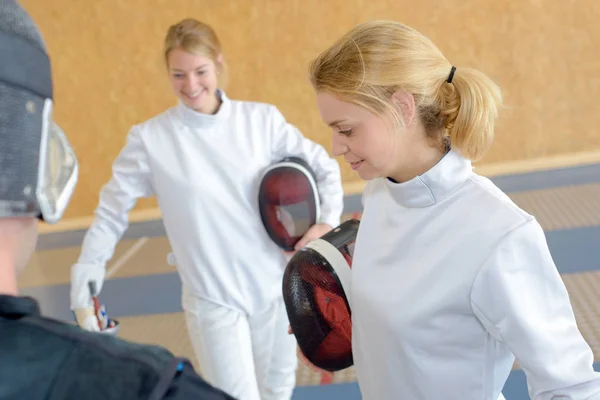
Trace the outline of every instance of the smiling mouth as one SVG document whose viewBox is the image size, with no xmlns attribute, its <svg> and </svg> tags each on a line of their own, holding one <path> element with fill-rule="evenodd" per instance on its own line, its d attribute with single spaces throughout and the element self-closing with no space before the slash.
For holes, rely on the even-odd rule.
<svg viewBox="0 0 600 400">
<path fill-rule="evenodd" d="M 201 90 L 191 93 L 189 93 L 183 92 L 184 96 L 191 100 L 195 100 L 196 99 L 202 94 L 203 90 Z"/>
</svg>

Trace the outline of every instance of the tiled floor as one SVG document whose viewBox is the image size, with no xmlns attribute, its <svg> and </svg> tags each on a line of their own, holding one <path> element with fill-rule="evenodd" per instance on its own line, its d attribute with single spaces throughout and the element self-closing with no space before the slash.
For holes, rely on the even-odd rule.
<svg viewBox="0 0 600 400">
<path fill-rule="evenodd" d="M 553 256 L 570 294 L 578 323 L 584 336 L 593 349 L 596 361 L 600 361 L 600 303 L 597 299 L 600 289 L 600 258 L 597 253 L 600 246 L 600 166 L 596 169 L 552 171 L 544 174 L 500 178 L 498 182 L 520 206 L 536 216 L 545 230 Z M 120 336 L 131 341 L 159 344 L 177 354 L 189 357 L 198 369 L 203 370 L 195 361 L 186 329 L 180 304 L 181 293 L 175 268 L 168 265 L 166 257 L 170 250 L 168 239 L 155 232 L 160 231 L 160 221 L 156 221 L 151 234 L 145 235 L 143 229 L 118 243 L 114 257 L 107 266 L 109 278 L 103 291 L 103 299 L 111 315 L 121 321 Z M 67 320 L 71 319 L 68 304 L 69 267 L 77 258 L 81 241 L 81 231 L 62 238 L 62 245 L 54 239 L 50 246 L 41 237 L 41 245 L 25 274 L 19 279 L 22 293 L 32 295 L 42 301 L 44 314 Z M 302 387 L 319 385 L 320 376 L 301 365 L 298 371 L 298 391 L 294 399 L 337 399 L 360 398 L 356 386 L 335 385 L 303 392 Z M 516 370 L 509 380 L 505 394 L 508 400 L 527 400 L 527 390 L 516 363 Z M 352 368 L 335 376 L 334 383 L 355 382 L 354 372 Z M 354 197 L 347 202 L 355 207 L 358 203 Z M 357 209 L 348 209 L 348 216 Z"/>
</svg>

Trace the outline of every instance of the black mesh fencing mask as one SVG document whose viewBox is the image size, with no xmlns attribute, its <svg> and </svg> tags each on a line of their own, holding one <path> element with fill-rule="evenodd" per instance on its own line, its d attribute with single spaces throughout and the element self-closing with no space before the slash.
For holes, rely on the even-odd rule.
<svg viewBox="0 0 600 400">
<path fill-rule="evenodd" d="M 73 194 L 78 178 L 78 160 L 65 134 L 53 119 L 54 99 L 51 65 L 43 40 L 33 21 L 23 8 L 15 1 L 0 1 L 0 218 L 23 217 L 36 217 L 48 223 L 55 223 L 60 220 Z"/>
<path fill-rule="evenodd" d="M 295 245 L 304 235 L 310 227 L 317 223 L 320 213 L 320 204 L 316 181 L 313 171 L 304 160 L 294 157 L 290 157 L 277 162 L 266 169 L 260 179 L 259 196 L 259 205 L 260 213 L 264 226 L 272 240 L 281 248 L 287 251 L 293 251 Z"/>
<path fill-rule="evenodd" d="M 283 280 L 283 295 L 290 324 L 299 346 L 305 357 L 318 368 L 332 372 L 343 370 L 353 365 L 351 313 L 347 295 L 350 285 L 351 271 L 354 246 L 360 222 L 356 219 L 350 219 L 318 239 L 310 243 L 294 255 L 287 264 Z"/>
</svg>

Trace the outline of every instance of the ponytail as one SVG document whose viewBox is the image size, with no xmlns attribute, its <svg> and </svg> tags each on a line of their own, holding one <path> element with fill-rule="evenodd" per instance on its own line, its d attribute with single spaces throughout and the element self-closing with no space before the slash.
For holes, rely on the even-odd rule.
<svg viewBox="0 0 600 400">
<path fill-rule="evenodd" d="M 457 150 L 465 157 L 474 161 L 481 159 L 489 149 L 494 139 L 494 128 L 499 109 L 502 105 L 502 96 L 500 88 L 488 77 L 480 71 L 470 68 L 457 68 L 450 83 L 444 81 L 440 88 L 439 95 L 439 111 L 445 117 L 445 136 L 449 137 L 452 148 Z"/>
</svg>

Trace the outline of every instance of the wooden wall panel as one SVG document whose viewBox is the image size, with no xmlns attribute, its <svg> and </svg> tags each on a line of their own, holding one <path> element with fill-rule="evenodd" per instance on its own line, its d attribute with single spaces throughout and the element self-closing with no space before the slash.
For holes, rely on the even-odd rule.
<svg viewBox="0 0 600 400">
<path fill-rule="evenodd" d="M 330 132 L 320 121 L 312 90 L 307 81 L 307 63 L 321 50 L 356 23 L 375 18 L 395 19 L 407 23 L 431 37 L 458 68 L 466 65 L 481 68 L 503 87 L 507 105 L 498 128 L 496 143 L 483 163 L 523 160 L 600 148 L 600 136 L 596 131 L 600 118 L 600 58 L 596 55 L 600 44 L 600 3 L 594 0 L 571 2 L 544 2 L 537 0 L 424 0 L 417 2 L 405 0 L 245 0 L 106 0 L 97 2 L 65 0 L 21 0 L 42 28 L 53 62 L 56 91 L 56 120 L 66 130 L 81 160 L 81 180 L 66 217 L 91 215 L 98 201 L 98 190 L 110 178 L 112 162 L 124 144 L 129 127 L 156 114 L 176 102 L 169 88 L 162 59 L 162 41 L 169 25 L 185 17 L 195 17 L 213 25 L 222 41 L 230 70 L 227 92 L 230 97 L 275 103 L 307 136 L 330 148 Z M 344 182 L 352 182 L 358 178 L 346 165 L 342 164 Z M 137 208 L 155 207 L 156 203 L 152 199 L 139 202 Z"/>
</svg>

